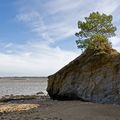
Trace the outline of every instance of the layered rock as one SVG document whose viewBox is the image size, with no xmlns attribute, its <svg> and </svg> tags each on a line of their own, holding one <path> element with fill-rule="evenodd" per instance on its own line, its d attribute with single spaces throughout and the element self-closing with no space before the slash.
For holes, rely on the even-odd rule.
<svg viewBox="0 0 120 120">
<path fill-rule="evenodd" d="M 47 89 L 48 93 L 52 99 L 67 100 L 80 99 L 80 100 L 96 102 L 101 103 L 115 103 L 120 104 L 120 53 L 110 47 L 103 47 L 103 49 L 95 49 L 97 50 L 92 49 L 88 49 L 82 54 L 63 68 L 53 75 L 49 76 L 48 79 L 48 85 Z"/>
</svg>

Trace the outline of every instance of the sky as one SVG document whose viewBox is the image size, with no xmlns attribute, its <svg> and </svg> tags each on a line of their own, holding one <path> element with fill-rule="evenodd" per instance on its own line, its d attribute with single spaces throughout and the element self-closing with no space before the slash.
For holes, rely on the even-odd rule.
<svg viewBox="0 0 120 120">
<path fill-rule="evenodd" d="M 119 13 L 120 9 L 120 0 L 1 0 L 0 3 L 0 76 L 47 76 L 53 74 L 81 54 L 81 51 L 77 47 L 75 42 L 77 39 L 74 34 L 79 31 L 77 25 L 78 20 L 84 20 L 84 17 L 89 16 L 90 13 L 98 11 L 98 12 L 107 14 L 107 15 L 111 14 L 113 17 L 113 23 L 117 28 L 116 36 L 110 39 L 113 45 L 113 48 L 117 49 L 120 53 L 120 17 Z"/>
</svg>

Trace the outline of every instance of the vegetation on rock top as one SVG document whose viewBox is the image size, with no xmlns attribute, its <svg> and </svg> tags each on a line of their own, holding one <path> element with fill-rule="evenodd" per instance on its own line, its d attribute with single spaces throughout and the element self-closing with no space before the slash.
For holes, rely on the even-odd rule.
<svg viewBox="0 0 120 120">
<path fill-rule="evenodd" d="M 101 50 L 103 50 L 111 47 L 111 44 L 108 39 L 111 37 L 115 36 L 116 27 L 112 24 L 112 15 L 101 14 L 98 12 L 94 12 L 90 14 L 89 17 L 85 17 L 85 21 L 83 23 L 82 21 L 78 21 L 78 28 L 81 30 L 75 34 L 79 39 L 76 41 L 78 48 L 80 48 L 82 51 L 88 49 Z"/>
</svg>

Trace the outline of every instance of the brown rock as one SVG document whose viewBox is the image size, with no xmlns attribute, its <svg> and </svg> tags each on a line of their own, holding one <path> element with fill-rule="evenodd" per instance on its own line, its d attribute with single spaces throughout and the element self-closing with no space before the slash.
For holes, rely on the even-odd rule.
<svg viewBox="0 0 120 120">
<path fill-rule="evenodd" d="M 53 75 L 49 76 L 48 79 L 48 85 L 47 89 L 48 93 L 52 99 L 67 100 L 80 99 L 80 100 L 96 102 L 101 103 L 115 103 L 120 104 L 120 53 L 113 49 L 109 46 L 104 46 L 104 48 L 100 47 L 99 48 L 101 49 L 95 49 L 97 50 L 92 49 L 88 49 L 82 54 L 63 68 Z"/>
</svg>

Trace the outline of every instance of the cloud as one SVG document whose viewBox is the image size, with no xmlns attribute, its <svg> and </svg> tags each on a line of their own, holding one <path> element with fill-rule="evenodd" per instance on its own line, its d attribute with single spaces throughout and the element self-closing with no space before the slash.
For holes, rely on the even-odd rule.
<svg viewBox="0 0 120 120">
<path fill-rule="evenodd" d="M 17 15 L 16 17 L 19 21 L 28 22 L 34 20 L 32 19 L 36 20 L 34 19 L 39 19 L 39 17 L 40 17 L 38 12 L 32 11 L 31 12 Z"/>
<path fill-rule="evenodd" d="M 45 41 L 46 41 L 46 40 L 51 43 L 52 42 L 53 42 L 49 35 L 48 35 L 46 26 L 44 22 L 42 17 L 39 12 L 35 11 L 26 11 L 21 13 L 17 15 L 16 16 L 16 17 L 19 21 L 24 23 L 28 25 L 27 26 L 31 27 L 30 28 L 30 31 L 36 33 L 40 39 L 41 39 Z"/>
<path fill-rule="evenodd" d="M 94 8 L 98 11 L 103 12 L 101 13 L 111 14 L 117 9 L 119 5 L 120 5 L 119 0 L 114 0 L 116 1 L 110 0 L 101 0 L 100 2 L 96 2 L 95 5 L 96 7 Z"/>
<path fill-rule="evenodd" d="M 113 36 L 110 40 L 112 43 L 112 47 L 120 52 L 120 37 L 118 36 L 114 37 Z"/>
<path fill-rule="evenodd" d="M 47 3 L 45 7 L 48 8 L 48 11 L 49 9 L 51 14 L 55 14 L 61 12 L 68 12 L 76 8 L 77 10 L 79 6 L 80 8 L 81 3 L 82 5 L 82 0 L 73 0 L 75 1 L 71 0 L 63 0 L 55 1 L 57 0 L 53 0 L 48 2 Z"/>
<path fill-rule="evenodd" d="M 97 1 L 97 2 L 94 0 L 88 1 L 90 0 L 81 1 L 83 0 L 57 0 L 57 1 L 55 0 L 44 2 L 44 4 L 40 4 L 43 2 L 39 1 L 30 0 L 30 2 L 26 4 L 28 5 L 24 8 L 22 3 L 22 7 L 20 6 L 23 10 L 20 9 L 20 11 L 18 15 L 17 16 L 18 20 L 19 20 L 28 24 L 33 32 L 38 34 L 44 41 L 48 40 L 51 43 L 58 41 L 65 39 L 64 40 L 72 36 L 74 36 L 74 34 L 77 30 L 77 21 L 79 20 L 83 20 L 84 17 L 89 15 L 90 12 L 96 11 L 103 12 L 107 14 L 110 14 L 115 11 L 118 7 L 120 5 L 118 0 L 115 1 L 111 0 L 106 0 Z M 112 4 L 112 6 L 109 5 Z"/>
<path fill-rule="evenodd" d="M 30 29 L 30 31 L 36 33 L 38 37 L 38 39 L 43 39 L 41 40 L 47 43 L 53 43 L 59 40 L 61 40 L 74 35 L 74 34 L 77 29 L 76 30 L 77 26 L 76 28 L 69 24 L 67 24 L 64 22 L 59 22 L 59 21 L 48 23 L 43 20 L 44 19 L 38 11 L 26 11 L 28 12 L 23 12 L 18 14 L 16 17 L 19 21 L 25 23 Z"/>
<path fill-rule="evenodd" d="M 43 45 L 44 46 L 34 45 L 36 44 L 29 46 L 23 46 L 25 47 L 29 47 L 26 50 L 26 51 L 20 53 L 20 52 L 16 54 L 6 54 L 0 53 L 0 65 L 2 69 L 0 69 L 0 76 L 27 76 L 46 76 L 54 73 L 65 65 L 67 64 L 76 57 L 79 55 L 75 52 L 62 50 L 58 47 L 54 48 L 50 48 L 50 47 Z"/>
<path fill-rule="evenodd" d="M 14 44 L 10 43 L 7 43 L 9 44 L 4 45 L 4 48 L 8 48 L 12 46 Z"/>
</svg>

